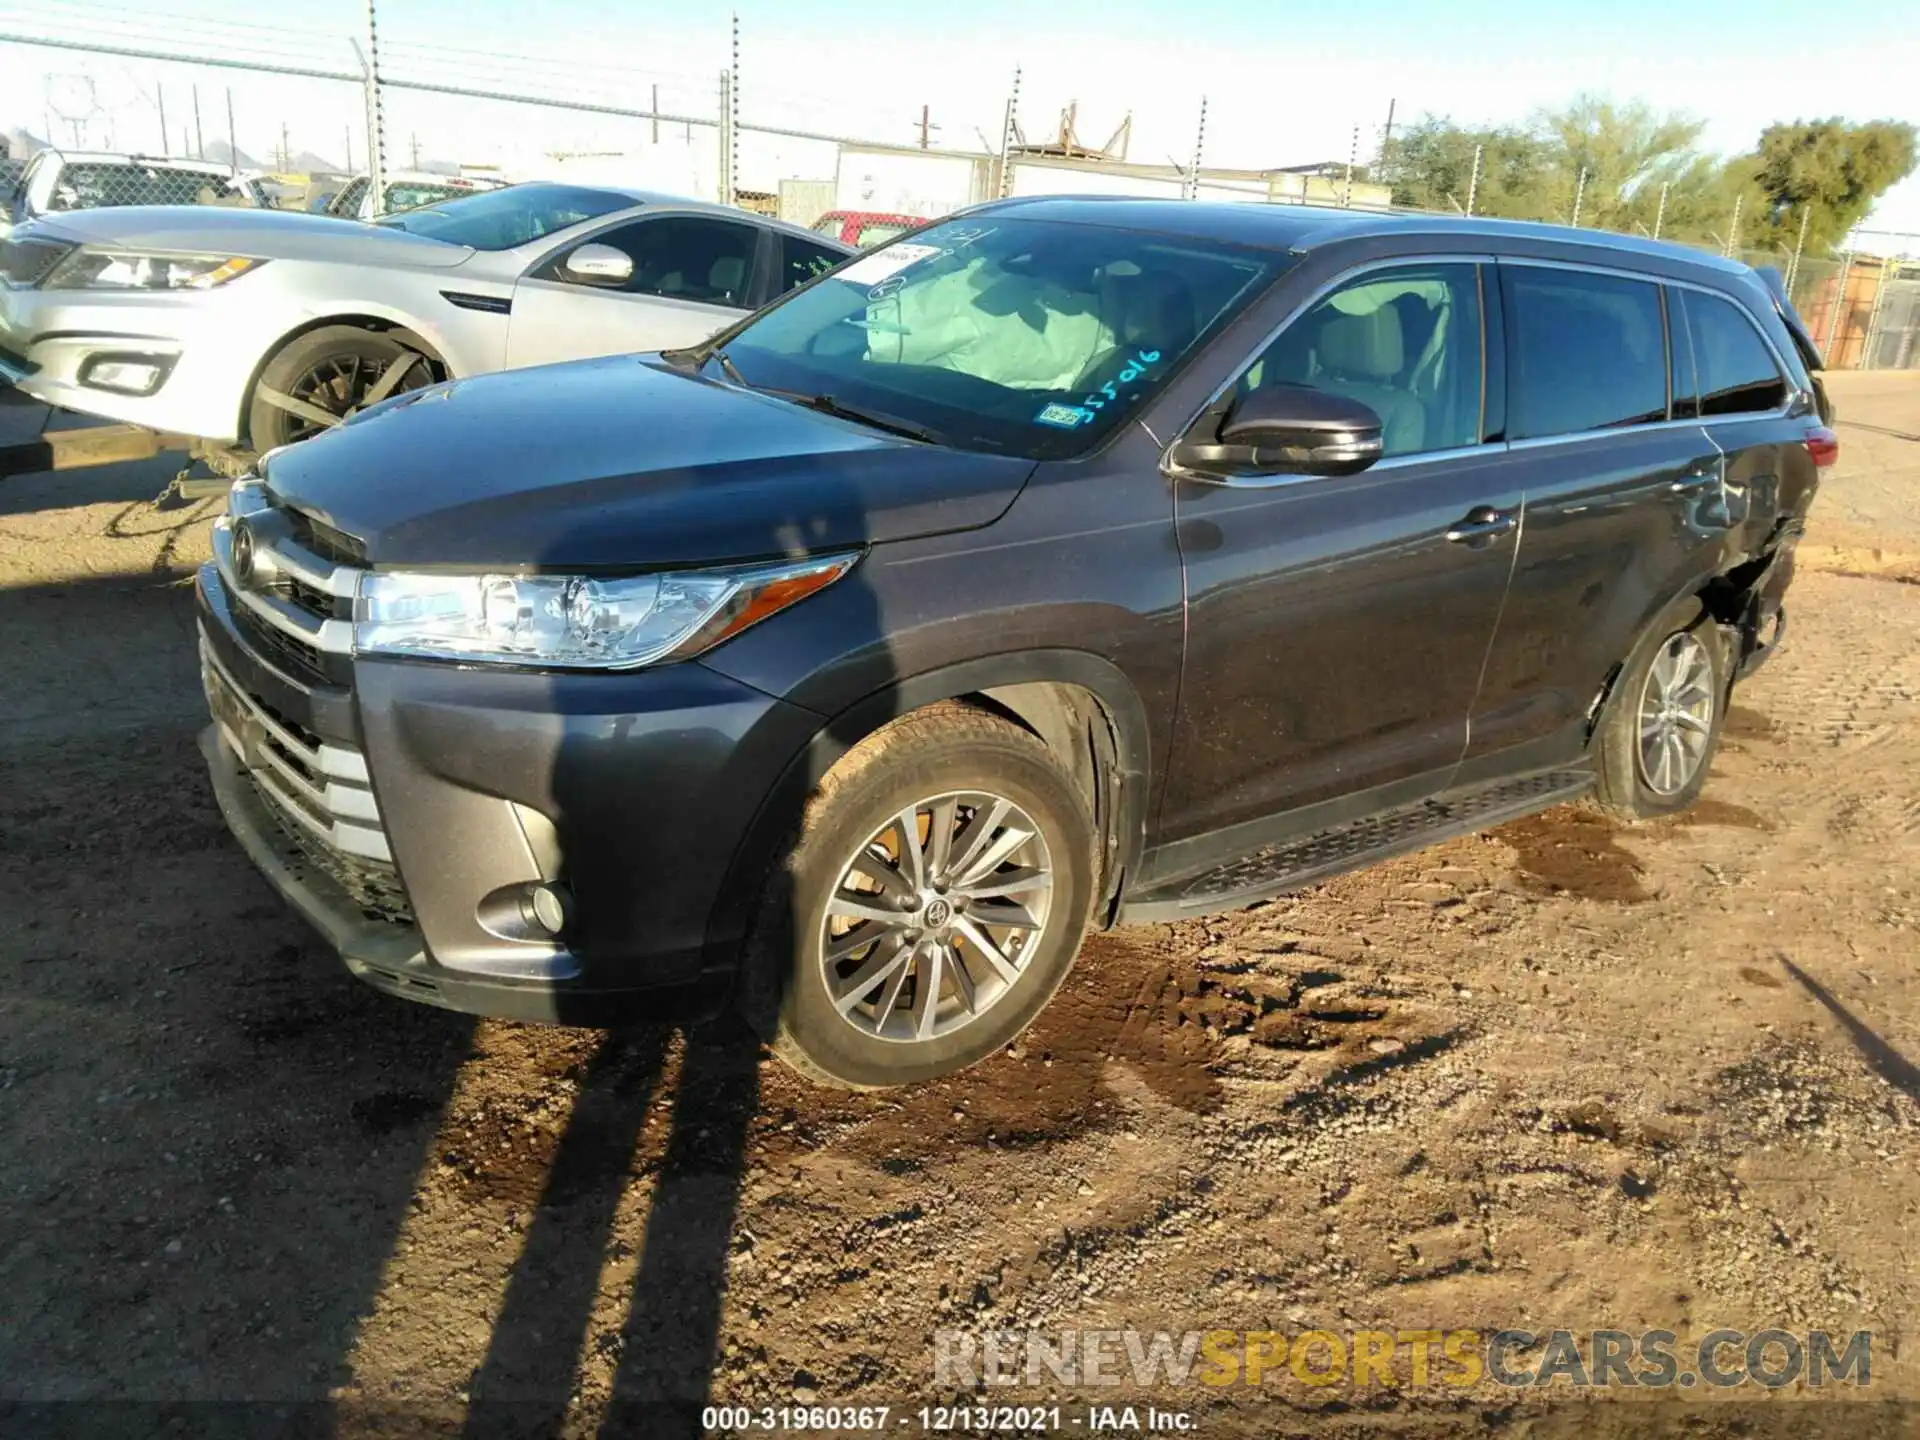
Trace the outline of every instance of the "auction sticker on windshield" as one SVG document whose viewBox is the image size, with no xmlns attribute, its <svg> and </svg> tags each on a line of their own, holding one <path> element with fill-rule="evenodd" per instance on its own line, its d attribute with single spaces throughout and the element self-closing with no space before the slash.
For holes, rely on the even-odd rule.
<svg viewBox="0 0 1920 1440">
<path fill-rule="evenodd" d="M 837 272 L 834 278 L 856 284 L 874 285 L 915 263 L 930 256 L 941 253 L 942 246 L 908 243 L 894 245 L 861 258 Z"/>
</svg>

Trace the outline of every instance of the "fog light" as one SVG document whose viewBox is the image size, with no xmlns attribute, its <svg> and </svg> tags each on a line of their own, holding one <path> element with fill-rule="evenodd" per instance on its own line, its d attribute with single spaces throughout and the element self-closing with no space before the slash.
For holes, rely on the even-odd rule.
<svg viewBox="0 0 1920 1440">
<path fill-rule="evenodd" d="M 570 894 L 564 887 L 553 884 L 532 886 L 528 894 L 527 903 L 532 921 L 549 934 L 557 937 L 561 935 L 571 920 L 572 904 Z"/>
<path fill-rule="evenodd" d="M 79 382 L 84 386 L 135 396 L 147 396 L 157 391 L 169 373 L 173 361 L 163 357 L 131 355 L 99 355 L 91 358 L 83 365 L 79 374 Z"/>
</svg>

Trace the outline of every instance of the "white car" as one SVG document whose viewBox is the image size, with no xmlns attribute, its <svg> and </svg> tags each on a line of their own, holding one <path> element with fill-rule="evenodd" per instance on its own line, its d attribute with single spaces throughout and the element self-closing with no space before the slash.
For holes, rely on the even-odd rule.
<svg viewBox="0 0 1920 1440">
<path fill-rule="evenodd" d="M 383 173 L 382 191 L 385 200 L 376 208 L 368 174 L 353 177 L 326 205 L 325 214 L 370 220 L 379 216 L 413 209 L 471 194 L 502 188 L 506 182 L 488 177 L 455 176 L 428 172 L 403 171 Z"/>
<path fill-rule="evenodd" d="M 49 216 L 102 208 L 160 205 L 224 205 L 266 209 L 271 203 L 257 172 L 241 172 L 210 162 L 97 152 L 70 152 L 49 148 L 34 154 L 10 195 L 0 196 L 0 239 L 16 226 Z"/>
<path fill-rule="evenodd" d="M 21 226 L 0 248 L 0 377 L 46 403 L 136 425 L 262 451 L 304 438 L 383 398 L 443 379 L 513 367 L 694 344 L 854 253 L 835 240 L 738 210 L 633 191 L 558 184 L 525 184 L 454 200 L 371 223 L 294 212 L 170 207 L 73 212 Z"/>
</svg>

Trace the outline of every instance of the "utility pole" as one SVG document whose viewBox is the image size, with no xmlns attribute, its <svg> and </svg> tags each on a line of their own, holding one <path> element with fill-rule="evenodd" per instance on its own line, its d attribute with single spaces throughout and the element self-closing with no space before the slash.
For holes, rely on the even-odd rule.
<svg viewBox="0 0 1920 1440">
<path fill-rule="evenodd" d="M 1356 124 L 1353 128 L 1349 158 L 1346 168 L 1341 204 L 1343 208 L 1351 208 L 1351 194 L 1354 170 L 1356 166 L 1360 139 L 1360 126 Z"/>
<path fill-rule="evenodd" d="M 1738 233 L 1744 196 L 1743 194 L 1737 194 L 1729 229 L 1726 247 L 1724 254 L 1730 259 L 1737 246 Z"/>
<path fill-rule="evenodd" d="M 195 139 L 194 152 L 196 159 L 204 160 L 204 141 L 201 123 L 201 116 L 197 83 L 193 88 L 194 135 Z"/>
<path fill-rule="evenodd" d="M 1483 155 L 1483 145 L 1475 145 L 1466 209 L 1466 214 L 1470 217 L 1474 214 Z"/>
<path fill-rule="evenodd" d="M 344 130 L 345 153 L 344 166 L 345 173 L 349 175 L 353 174 L 351 139 L 351 126 L 347 125 Z"/>
<path fill-rule="evenodd" d="M 1662 232 L 1664 218 L 1670 187 L 1670 183 L 1662 183 L 1652 234 L 1653 239 L 1659 239 Z"/>
<path fill-rule="evenodd" d="M 1386 121 L 1383 129 L 1378 161 L 1378 168 L 1384 174 L 1388 161 L 1389 149 L 1395 116 L 1396 100 L 1390 98 Z M 1375 176 L 1377 181 L 1382 176 Z"/>
<path fill-rule="evenodd" d="M 234 113 L 232 92 L 230 85 L 226 91 L 226 104 L 229 133 L 229 160 L 230 170 L 237 176 L 239 169 L 238 161 L 237 136 Z"/>
<path fill-rule="evenodd" d="M 279 168 L 283 172 L 290 169 L 291 155 L 289 126 L 284 120 L 281 127 L 280 156 Z"/>
<path fill-rule="evenodd" d="M 923 103 L 919 124 L 919 148 L 924 151 L 930 149 L 930 106 Z"/>
<path fill-rule="evenodd" d="M 159 125 L 162 137 L 162 143 L 160 153 L 163 157 L 170 155 L 171 142 L 167 127 L 163 85 L 156 84 L 156 101 L 158 112 Z M 49 141 L 53 137 L 49 133 Z"/>
<path fill-rule="evenodd" d="M 417 171 L 420 167 L 420 152 L 417 132 L 410 132 L 410 162 L 413 169 Z"/>
<path fill-rule="evenodd" d="M 1588 175 L 1587 169 L 1583 166 L 1579 172 L 1577 182 L 1570 221 L 1570 225 L 1577 228 L 1580 222 L 1580 217 Z"/>
<path fill-rule="evenodd" d="M 660 140 L 659 129 L 659 89 L 658 82 L 653 82 L 651 89 L 651 137 L 653 145 L 657 146 Z"/>
</svg>

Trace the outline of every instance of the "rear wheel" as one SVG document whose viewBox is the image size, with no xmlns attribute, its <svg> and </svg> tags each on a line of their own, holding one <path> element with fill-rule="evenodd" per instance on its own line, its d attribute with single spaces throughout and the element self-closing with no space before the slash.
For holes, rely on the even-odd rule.
<svg viewBox="0 0 1920 1440">
<path fill-rule="evenodd" d="M 431 360 L 387 334 L 348 325 L 325 326 L 295 338 L 273 356 L 262 371 L 250 402 L 248 430 L 253 449 L 260 452 L 304 440 L 340 423 L 354 413 L 392 395 L 431 384 L 438 378 Z"/>
<path fill-rule="evenodd" d="M 1631 821 L 1675 813 L 1691 806 L 1704 786 L 1718 742 L 1729 690 L 1727 646 L 1716 623 L 1690 600 L 1670 610 L 1648 629 L 1620 674 L 1596 739 L 1597 802 L 1607 813 Z"/>
<path fill-rule="evenodd" d="M 953 705 L 905 716 L 856 747 L 824 780 L 811 801 L 787 864 L 762 897 L 749 962 L 783 983 L 771 1042 L 777 1056 L 816 1081 L 853 1088 L 881 1088 L 939 1076 L 970 1065 L 1013 1040 L 1056 992 L 1078 950 L 1092 904 L 1094 843 L 1087 808 L 1066 772 L 1037 737 L 998 716 Z"/>
</svg>

